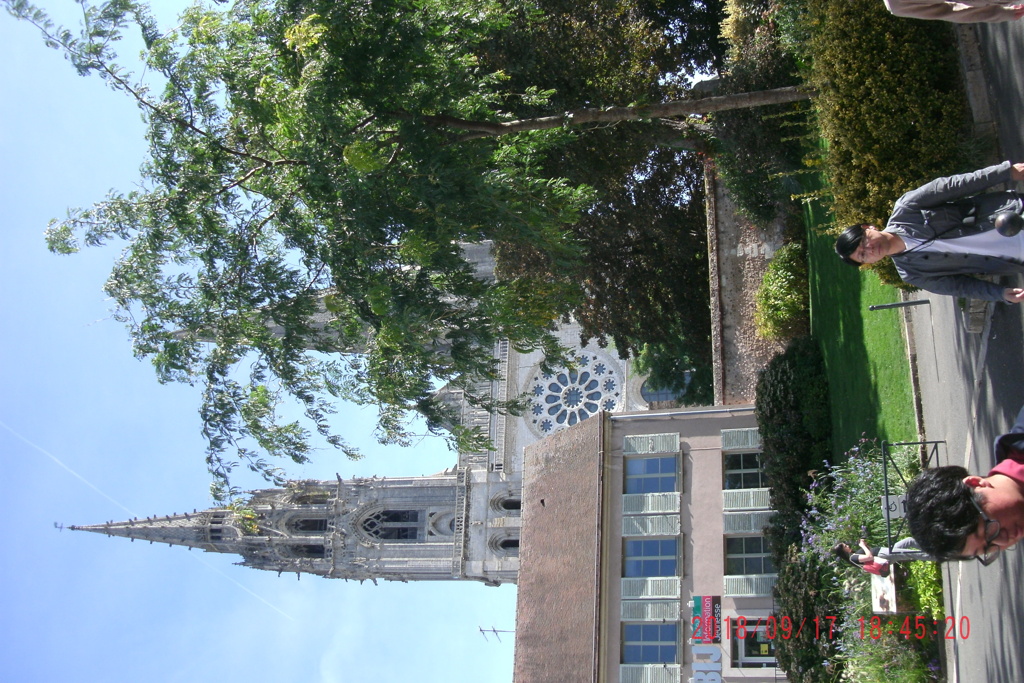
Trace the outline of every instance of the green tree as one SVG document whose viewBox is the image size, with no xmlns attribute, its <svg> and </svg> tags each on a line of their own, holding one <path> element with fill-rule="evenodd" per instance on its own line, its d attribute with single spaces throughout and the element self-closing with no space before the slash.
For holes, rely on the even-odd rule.
<svg viewBox="0 0 1024 683">
<path fill-rule="evenodd" d="M 230 470 L 240 461 L 274 480 L 283 476 L 259 451 L 301 462 L 310 456 L 312 428 L 330 444 L 356 455 L 328 425 L 336 397 L 379 407 L 378 439 L 405 443 L 410 410 L 424 413 L 432 430 L 451 420 L 433 393 L 439 381 L 466 389 L 469 400 L 491 409 L 515 409 L 472 392 L 478 381 L 496 376 L 490 350 L 499 338 L 558 357 L 551 325 L 576 307 L 583 295 L 576 284 L 525 276 L 493 283 L 476 278 L 459 245 L 487 240 L 533 248 L 561 263 L 578 256 L 581 245 L 568 228 L 594 200 L 591 188 L 542 173 L 541 161 L 566 140 L 568 128 L 675 117 L 808 95 L 794 90 L 608 108 L 604 102 L 550 116 L 515 117 L 514 107 L 544 105 L 549 94 L 536 88 L 507 88 L 507 75 L 480 65 L 486 40 L 511 24 L 517 3 L 474 0 L 383 2 L 356 0 L 239 0 L 226 10 L 192 6 L 173 29 L 160 32 L 144 4 L 123 0 L 83 8 L 83 29 L 77 33 L 55 26 L 42 11 L 21 0 L 2 0 L 12 15 L 35 24 L 81 74 L 95 74 L 139 104 L 148 127 L 149 152 L 139 189 L 111 195 L 50 225 L 49 247 L 63 254 L 118 239 L 127 243 L 105 287 L 130 331 L 137 356 L 151 358 L 161 380 L 203 384 L 202 420 L 216 495 L 224 495 Z M 120 66 L 114 47 L 128 26 L 138 27 L 146 44 L 142 76 Z M 308 422 L 281 420 L 279 406 L 290 395 L 302 405 Z M 459 448 L 480 448 L 481 436 L 457 427 L 453 436 Z"/>
<path fill-rule="evenodd" d="M 581 255 L 569 262 L 555 262 L 539 251 L 518 245 L 500 245 L 498 266 L 501 274 L 580 283 L 585 297 L 574 313 L 584 343 L 596 337 L 601 344 L 612 341 L 622 357 L 646 349 L 653 381 L 662 380 L 681 390 L 690 369 L 711 362 L 710 328 L 703 162 L 695 155 L 676 148 L 706 148 L 701 126 L 663 119 L 640 124 L 607 126 L 576 135 L 546 155 L 544 173 L 593 187 L 597 198 L 571 229 L 580 242 Z M 716 37 L 722 6 L 684 0 L 672 3 L 637 0 L 538 1 L 546 16 L 543 22 L 516 21 L 488 44 L 484 54 L 488 67 L 505 71 L 513 87 L 523 90 L 532 85 L 554 92 L 545 106 L 516 106 L 515 115 L 525 117 L 544 114 L 544 108 L 572 109 L 603 101 L 658 102 L 680 94 L 686 75 L 714 66 L 725 47 Z M 709 41 L 704 27 L 713 27 L 714 40 Z"/>
</svg>

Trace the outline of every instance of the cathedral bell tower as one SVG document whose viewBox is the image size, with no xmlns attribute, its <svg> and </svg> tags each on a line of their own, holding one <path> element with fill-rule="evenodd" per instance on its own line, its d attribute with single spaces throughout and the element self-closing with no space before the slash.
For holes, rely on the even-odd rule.
<svg viewBox="0 0 1024 683">
<path fill-rule="evenodd" d="M 256 490 L 245 503 L 195 512 L 69 528 L 137 539 L 242 555 L 242 565 L 259 569 L 315 574 L 330 578 L 409 581 L 426 580 L 476 579 L 493 584 L 515 581 L 519 562 L 504 569 L 470 556 L 467 538 L 467 471 L 458 467 L 432 476 L 401 478 L 360 478 L 332 481 L 291 481 L 285 488 Z"/>
</svg>

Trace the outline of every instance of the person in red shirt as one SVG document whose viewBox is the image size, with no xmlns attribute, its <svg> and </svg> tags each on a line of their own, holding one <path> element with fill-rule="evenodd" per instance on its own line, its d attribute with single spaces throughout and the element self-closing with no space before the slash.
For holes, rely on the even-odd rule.
<svg viewBox="0 0 1024 683">
<path fill-rule="evenodd" d="M 977 559 L 986 566 L 995 561 L 1003 550 L 1013 546 L 1024 538 L 1024 407 L 1010 431 L 996 439 L 994 447 L 996 464 L 986 476 L 971 475 L 964 467 L 948 466 L 927 469 L 911 482 L 907 492 L 907 522 L 911 534 L 917 541 L 921 549 L 941 560 Z"/>
<path fill-rule="evenodd" d="M 869 573 L 883 577 L 887 577 L 890 572 L 889 563 L 885 560 L 875 558 L 871 550 L 867 546 L 864 538 L 859 540 L 859 545 L 864 553 L 853 553 L 849 545 L 845 543 L 839 543 L 832 549 L 834 554 L 841 559 Z"/>
</svg>

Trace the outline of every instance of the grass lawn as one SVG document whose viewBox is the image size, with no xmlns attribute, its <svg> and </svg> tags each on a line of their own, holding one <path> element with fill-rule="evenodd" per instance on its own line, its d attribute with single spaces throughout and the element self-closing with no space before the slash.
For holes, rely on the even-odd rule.
<svg viewBox="0 0 1024 683">
<path fill-rule="evenodd" d="M 808 250 L 811 318 L 811 332 L 820 344 L 825 360 L 830 387 L 833 434 L 833 455 L 838 456 L 854 445 L 861 436 L 895 441 L 916 439 L 911 379 L 902 324 L 902 311 L 898 309 L 868 311 L 869 305 L 899 301 L 899 293 L 895 288 L 881 284 L 874 274 L 851 268 L 835 256 L 833 249 L 834 238 L 812 228 L 825 222 L 824 213 L 815 203 L 804 210 L 808 227 Z"/>
</svg>

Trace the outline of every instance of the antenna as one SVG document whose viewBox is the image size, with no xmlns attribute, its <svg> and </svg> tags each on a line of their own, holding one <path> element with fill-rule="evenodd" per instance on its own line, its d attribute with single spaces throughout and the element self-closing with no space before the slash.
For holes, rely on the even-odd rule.
<svg viewBox="0 0 1024 683">
<path fill-rule="evenodd" d="M 499 642 L 502 642 L 499 633 L 514 633 L 514 630 L 499 630 L 492 626 L 490 629 L 484 629 L 483 627 L 479 627 L 479 631 L 486 641 L 488 640 L 487 635 L 488 632 L 493 633 L 493 634 Z"/>
<path fill-rule="evenodd" d="M 56 529 L 60 532 L 62 532 L 64 528 L 64 526 L 62 523 L 58 524 L 59 523 L 55 522 L 53 524 Z"/>
</svg>

